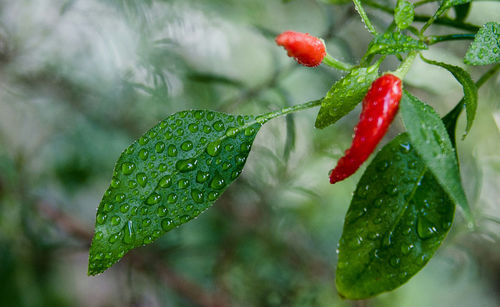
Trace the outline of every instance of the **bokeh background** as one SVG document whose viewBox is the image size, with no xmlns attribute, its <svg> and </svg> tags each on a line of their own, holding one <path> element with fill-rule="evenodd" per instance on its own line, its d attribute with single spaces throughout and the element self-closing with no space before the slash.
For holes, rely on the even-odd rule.
<svg viewBox="0 0 500 307">
<path fill-rule="evenodd" d="M 173 112 L 193 108 L 204 108 L 238 114 L 256 114 L 320 98 L 342 74 L 325 66 L 314 69 L 297 66 L 274 42 L 274 34 L 291 29 L 323 37 L 331 54 L 353 64 L 363 55 L 371 38 L 351 5 L 328 5 L 327 1 L 299 0 L 289 1 L 267 0 L 0 0 L 0 306 L 498 306 L 500 302 L 500 99 L 500 77 L 494 77 L 480 90 L 480 104 L 475 125 L 467 139 L 458 142 L 464 185 L 480 226 L 474 232 L 467 229 L 459 212 L 449 236 L 425 269 L 399 289 L 362 302 L 342 301 L 335 291 L 336 249 L 349 201 L 362 171 L 346 181 L 332 186 L 328 182 L 328 172 L 350 143 L 353 128 L 359 117 L 359 108 L 333 126 L 323 130 L 313 129 L 317 108 L 275 120 L 261 129 L 241 177 L 230 187 L 211 209 L 192 222 L 173 230 L 153 244 L 135 250 L 103 274 L 92 278 L 86 275 L 88 251 L 97 206 L 110 181 L 114 164 L 123 149 L 148 129 Z M 462 97 L 461 87 L 446 70 L 417 61 L 405 81 L 406 88 L 444 114 Z M 428 57 L 460 65 L 469 41 L 436 44 L 426 53 Z M 499 19 L 500 2 L 474 2 L 468 21 L 479 25 Z M 376 27 L 383 30 L 392 21 L 389 15 L 366 8 Z M 404 130 L 398 116 L 384 142 Z M 381 70 L 394 69 L 398 63 L 395 57 L 388 57 Z M 486 67 L 468 67 L 475 80 Z M 437 3 L 429 3 L 418 12 L 431 14 Z M 461 31 L 435 26 L 435 33 L 455 33 Z M 463 131 L 463 117 L 458 128 Z"/>
</svg>

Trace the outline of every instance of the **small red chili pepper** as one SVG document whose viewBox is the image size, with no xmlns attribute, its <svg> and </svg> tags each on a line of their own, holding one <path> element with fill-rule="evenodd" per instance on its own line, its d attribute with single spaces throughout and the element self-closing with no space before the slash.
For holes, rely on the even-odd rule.
<svg viewBox="0 0 500 307">
<path fill-rule="evenodd" d="M 298 63 L 308 67 L 314 67 L 320 65 L 326 55 L 326 49 L 322 40 L 307 33 L 303 33 L 291 31 L 285 31 L 276 37 L 276 42 L 279 46 L 283 46 L 288 52 L 288 56 L 295 58 Z"/>
<path fill-rule="evenodd" d="M 363 100 L 362 109 L 359 122 L 355 129 L 355 133 L 351 147 L 346 152 L 344 156 L 338 161 L 337 165 L 332 171 L 330 175 L 330 183 L 335 183 L 344 179 L 352 175 L 370 155 L 385 134 L 390 124 L 396 115 L 402 95 L 402 85 L 401 81 L 397 76 L 390 74 L 385 74 L 374 81 Z"/>
</svg>

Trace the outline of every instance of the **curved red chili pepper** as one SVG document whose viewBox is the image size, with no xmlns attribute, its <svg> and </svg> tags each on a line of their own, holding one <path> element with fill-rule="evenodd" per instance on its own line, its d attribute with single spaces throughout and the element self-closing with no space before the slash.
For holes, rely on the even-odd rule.
<svg viewBox="0 0 500 307">
<path fill-rule="evenodd" d="M 288 56 L 295 58 L 299 64 L 310 67 L 314 67 L 320 65 L 323 59 L 326 55 L 326 49 L 323 41 L 318 38 L 305 33 L 290 31 L 285 31 L 276 37 L 276 42 L 279 46 L 283 46 L 288 52 Z"/>
<path fill-rule="evenodd" d="M 385 134 L 390 124 L 396 115 L 402 95 L 402 86 L 401 81 L 398 77 L 391 74 L 386 74 L 374 81 L 363 100 L 362 110 L 359 123 L 355 128 L 355 133 L 351 147 L 346 151 L 344 156 L 338 161 L 337 165 L 332 171 L 330 175 L 330 183 L 335 183 L 344 179 L 352 175 L 370 155 Z"/>
</svg>

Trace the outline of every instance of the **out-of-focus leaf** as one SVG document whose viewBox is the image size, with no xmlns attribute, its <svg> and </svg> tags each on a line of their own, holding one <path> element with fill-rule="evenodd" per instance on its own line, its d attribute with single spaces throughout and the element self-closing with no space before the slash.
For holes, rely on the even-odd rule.
<svg viewBox="0 0 500 307">
<path fill-rule="evenodd" d="M 500 24 L 496 22 L 489 22 L 483 25 L 476 35 L 475 38 L 467 52 L 463 61 L 467 64 L 474 65 L 484 65 L 496 63 L 500 63 Z"/>
<path fill-rule="evenodd" d="M 394 15 L 396 24 L 400 29 L 405 29 L 409 27 L 412 23 L 414 18 L 414 8 L 413 4 L 408 1 L 404 0 L 398 0 L 396 6 Z"/>
<path fill-rule="evenodd" d="M 406 282 L 424 266 L 441 244 L 452 224 L 455 206 L 444 190 L 443 190 L 410 143 L 408 134 L 405 133 L 395 138 L 380 151 L 368 167 L 359 182 L 346 216 L 342 236 L 339 243 L 338 265 L 336 275 L 336 287 L 341 296 L 350 299 L 364 299 L 386 291 L 393 290 Z"/>
<path fill-rule="evenodd" d="M 402 117 L 412 143 L 415 146 L 416 150 L 441 186 L 448 194 L 451 199 L 462 208 L 467 219 L 472 222 L 472 215 L 461 182 L 460 174 L 457 161 L 456 154 L 445 127 L 441 119 L 431 106 L 425 104 L 412 95 L 405 91 L 400 106 Z"/>
<path fill-rule="evenodd" d="M 315 124 L 316 128 L 322 129 L 334 123 L 354 109 L 358 103 L 362 101 L 371 84 L 377 77 L 379 64 L 368 67 L 364 67 L 354 68 L 351 72 L 335 83 L 323 99 Z"/>
<path fill-rule="evenodd" d="M 262 124 L 252 116 L 234 116 L 222 113 L 203 110 L 191 110 L 173 114 L 162 121 L 146 133 L 123 152 L 116 164 L 110 187 L 106 191 L 97 211 L 95 233 L 90 250 L 88 274 L 93 275 L 103 272 L 133 248 L 151 243 L 166 232 L 196 217 L 211 205 L 240 174 L 245 163 L 255 137 Z"/>
<path fill-rule="evenodd" d="M 452 65 L 440 62 L 429 60 L 421 57 L 424 61 L 430 64 L 440 66 L 450 71 L 457 80 L 462 85 L 464 94 L 464 101 L 466 106 L 467 120 L 466 129 L 463 137 L 469 132 L 471 128 L 476 114 L 478 99 L 478 90 L 476 85 L 473 81 L 469 73 L 457 66 Z"/>
<path fill-rule="evenodd" d="M 411 37 L 398 32 L 391 32 L 377 35 L 370 44 L 368 48 L 367 54 L 396 54 L 409 51 L 416 50 L 422 50 L 427 49 L 427 46 L 421 41 L 415 39 Z"/>
</svg>

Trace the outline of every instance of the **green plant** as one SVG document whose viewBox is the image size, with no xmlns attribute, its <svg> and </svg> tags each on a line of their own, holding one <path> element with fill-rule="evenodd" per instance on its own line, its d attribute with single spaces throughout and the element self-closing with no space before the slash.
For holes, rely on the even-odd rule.
<svg viewBox="0 0 500 307">
<path fill-rule="evenodd" d="M 123 152 L 116 165 L 111 183 L 99 206 L 96 217 L 96 226 L 89 257 L 89 275 L 95 275 L 107 269 L 132 249 L 152 242 L 166 232 L 196 217 L 209 207 L 240 174 L 257 133 L 262 125 L 277 117 L 321 105 L 315 127 L 326 128 L 351 111 L 362 99 L 378 75 L 379 66 L 386 56 L 394 55 L 401 60 L 401 65 L 394 73 L 402 80 L 420 51 L 440 42 L 463 39 L 475 39 L 464 60 L 469 65 L 495 65 L 475 83 L 466 71 L 459 67 L 422 58 L 425 62 L 448 69 L 463 86 L 464 98 L 442 120 L 432 108 L 405 91 L 399 107 L 407 132 L 395 138 L 376 155 L 358 184 L 345 220 L 343 234 L 339 244 L 339 258 L 337 274 L 337 287 L 341 295 L 353 299 L 361 299 L 394 289 L 408 280 L 424 266 L 444 239 L 453 222 L 455 206 L 458 205 L 473 228 L 474 219 L 461 184 L 455 144 L 455 129 L 457 120 L 465 105 L 467 121 L 466 133 L 472 128 L 477 107 L 477 89 L 500 68 L 498 23 L 490 22 L 480 28 L 464 22 L 468 11 L 462 6 L 470 1 L 458 0 L 443 0 L 433 16 L 414 15 L 414 9 L 429 1 L 412 4 L 406 1 L 398 1 L 395 9 L 367 0 L 362 3 L 394 15 L 394 22 L 382 33 L 377 32 L 364 10 L 360 0 L 353 1 L 373 39 L 358 66 L 344 63 L 327 54 L 323 59 L 324 64 L 347 72 L 322 99 L 256 116 L 237 116 L 204 110 L 188 110 L 171 115 L 147 132 Z M 424 34 L 432 24 L 445 24 L 478 34 L 463 33 L 434 36 Z M 460 13 L 455 19 L 441 16 L 453 7 Z M 413 20 L 426 22 L 420 29 L 413 26 Z"/>
</svg>

